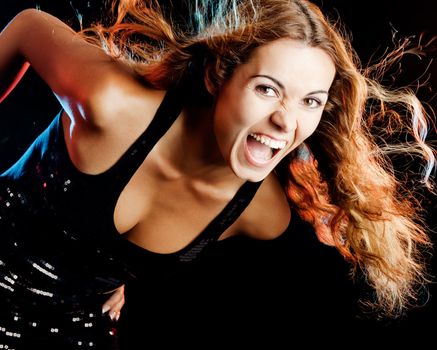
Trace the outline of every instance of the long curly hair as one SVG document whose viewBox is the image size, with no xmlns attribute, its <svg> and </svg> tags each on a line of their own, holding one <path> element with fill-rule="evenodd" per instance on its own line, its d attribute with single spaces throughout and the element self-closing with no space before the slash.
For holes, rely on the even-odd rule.
<svg viewBox="0 0 437 350">
<path fill-rule="evenodd" d="M 373 297 L 363 301 L 386 316 L 395 317 L 417 302 L 418 291 L 429 282 L 425 253 L 431 253 L 431 242 L 426 233 L 419 198 L 400 181 L 390 157 L 395 153 L 423 160 L 423 184 L 432 190 L 432 173 L 435 161 L 435 151 L 425 142 L 431 118 L 430 114 L 411 89 L 390 89 L 380 84 L 383 73 L 409 51 L 410 42 L 407 38 L 389 53 L 379 63 L 363 68 L 339 19 L 331 22 L 314 3 L 304 0 L 253 0 L 191 1 L 187 21 L 171 20 L 171 16 L 157 1 L 119 0 L 113 3 L 114 22 L 107 26 L 96 24 L 82 32 L 88 40 L 102 46 L 110 55 L 131 65 L 147 84 L 157 89 L 166 89 L 182 84 L 188 84 L 205 103 L 209 103 L 202 78 L 205 66 L 213 67 L 210 79 L 219 91 L 237 65 L 246 62 L 255 48 L 281 38 L 291 38 L 322 49 L 330 56 L 336 66 L 336 74 L 320 124 L 314 134 L 275 169 L 291 204 L 303 219 L 312 224 L 320 241 L 336 247 L 345 258 L 352 263 L 352 276 L 359 270 L 375 292 Z M 405 142 L 395 141 L 399 133 L 406 135 Z"/>
</svg>

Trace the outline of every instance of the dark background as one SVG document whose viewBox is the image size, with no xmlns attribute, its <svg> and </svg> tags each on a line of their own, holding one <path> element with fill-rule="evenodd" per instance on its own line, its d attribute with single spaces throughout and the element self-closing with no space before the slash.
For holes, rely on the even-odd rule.
<svg viewBox="0 0 437 350">
<path fill-rule="evenodd" d="M 388 341 L 413 339 L 432 340 L 437 329 L 436 287 L 433 282 L 430 288 L 431 296 L 426 304 L 397 321 L 368 319 L 358 310 L 358 297 L 365 296 L 366 290 L 360 282 L 353 283 L 349 277 L 348 266 L 335 250 L 318 243 L 309 229 L 304 227 L 298 232 L 287 232 L 277 240 L 266 242 L 255 242 L 238 238 L 222 242 L 202 266 L 164 280 L 146 281 L 141 285 L 141 297 L 133 294 L 121 319 L 121 334 L 151 339 L 159 337 L 160 342 L 171 342 L 173 336 L 182 330 L 186 335 L 179 340 L 192 345 L 199 336 L 207 334 L 215 343 L 234 337 L 243 343 L 252 340 L 279 340 L 291 345 L 306 331 L 312 331 L 314 336 L 304 337 L 308 345 L 321 339 L 328 343 L 353 332 L 361 343 L 374 341 L 373 337 L 383 335 Z M 423 0 L 401 3 L 395 0 L 366 1 L 327 0 L 315 2 L 323 7 L 333 19 L 339 16 L 352 36 L 353 45 L 364 63 L 383 54 L 385 49 L 401 38 L 413 35 L 417 38 L 423 34 L 423 43 L 437 33 L 437 2 Z M 9 97 L 0 106 L 0 171 L 8 168 L 46 126 L 59 109 L 59 105 L 47 87 L 31 70 Z M 38 1 L 2 0 L 0 7 L 0 25 L 1 29 L 21 9 L 36 6 L 61 18 L 77 29 L 79 24 L 77 15 L 81 14 L 84 25 L 104 16 L 105 2 L 97 0 L 44 0 Z M 437 64 L 432 62 L 436 52 L 430 45 L 428 55 L 421 59 L 411 56 L 403 60 L 400 73 L 386 82 L 395 86 L 425 84 L 418 91 L 419 96 L 431 107 L 436 109 Z M 436 229 L 436 199 L 425 193 L 424 201 L 429 225 Z M 431 130 L 431 138 L 436 141 L 435 130 Z M 164 329 L 169 338 L 160 337 Z"/>
</svg>

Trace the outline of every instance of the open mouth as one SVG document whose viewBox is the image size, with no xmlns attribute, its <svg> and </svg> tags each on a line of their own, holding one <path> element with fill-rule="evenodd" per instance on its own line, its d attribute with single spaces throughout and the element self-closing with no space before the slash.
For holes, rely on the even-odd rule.
<svg viewBox="0 0 437 350">
<path fill-rule="evenodd" d="M 264 165 L 270 162 L 286 145 L 286 141 L 282 140 L 275 140 L 268 137 L 264 135 L 252 133 L 247 137 L 247 151 L 249 156 L 249 160 L 256 165 Z"/>
</svg>

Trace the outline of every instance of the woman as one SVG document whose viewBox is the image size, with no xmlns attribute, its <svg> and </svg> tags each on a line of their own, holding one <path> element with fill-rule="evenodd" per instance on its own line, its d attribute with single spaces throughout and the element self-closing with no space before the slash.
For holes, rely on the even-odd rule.
<svg viewBox="0 0 437 350">
<path fill-rule="evenodd" d="M 369 76 L 376 71 L 361 69 L 348 41 L 325 19 L 316 6 L 304 0 L 273 0 L 205 2 L 195 8 L 196 29 L 169 23 L 154 1 L 120 0 L 114 25 L 106 28 L 100 24 L 78 34 L 49 14 L 34 10 L 22 11 L 3 31 L 0 37 L 0 101 L 13 89 L 30 64 L 49 85 L 63 109 L 17 163 L 1 176 L 1 272 L 5 281 L 1 289 L 5 321 L 2 343 L 17 347 L 29 341 L 56 344 L 65 348 L 109 346 L 104 334 L 107 327 L 94 310 L 107 298 L 108 293 L 134 277 L 140 278 L 186 266 L 213 247 L 216 241 L 240 234 L 261 240 L 277 238 L 288 228 L 294 212 L 312 225 L 321 243 L 335 246 L 352 265 L 353 271 L 361 271 L 376 294 L 366 302 L 387 316 L 396 316 L 415 301 L 417 288 L 428 280 L 421 254 L 430 246 L 413 196 L 396 180 L 387 154 L 392 151 L 419 154 L 425 161 L 423 182 L 431 188 L 430 174 L 434 165 L 434 151 L 426 144 L 427 114 L 410 90 L 388 91 Z M 408 130 L 411 140 L 408 145 L 378 146 L 376 137 L 390 136 L 390 129 L 377 129 L 378 134 L 370 134 L 372 125 L 383 123 Z M 395 62 L 402 55 L 402 47 L 384 63 Z M 44 309 L 45 320 L 36 323 Z"/>
</svg>

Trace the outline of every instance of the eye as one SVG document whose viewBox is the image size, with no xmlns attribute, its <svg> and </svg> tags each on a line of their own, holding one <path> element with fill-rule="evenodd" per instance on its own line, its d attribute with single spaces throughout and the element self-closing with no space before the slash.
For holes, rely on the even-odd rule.
<svg viewBox="0 0 437 350">
<path fill-rule="evenodd" d="M 279 95 L 278 91 L 273 87 L 268 85 L 257 85 L 255 88 L 256 91 L 264 96 L 271 97 L 278 97 Z"/>
<path fill-rule="evenodd" d="M 319 99 L 311 97 L 308 97 L 303 99 L 303 104 L 307 107 L 312 109 L 315 108 L 321 107 L 324 104 Z"/>
</svg>

